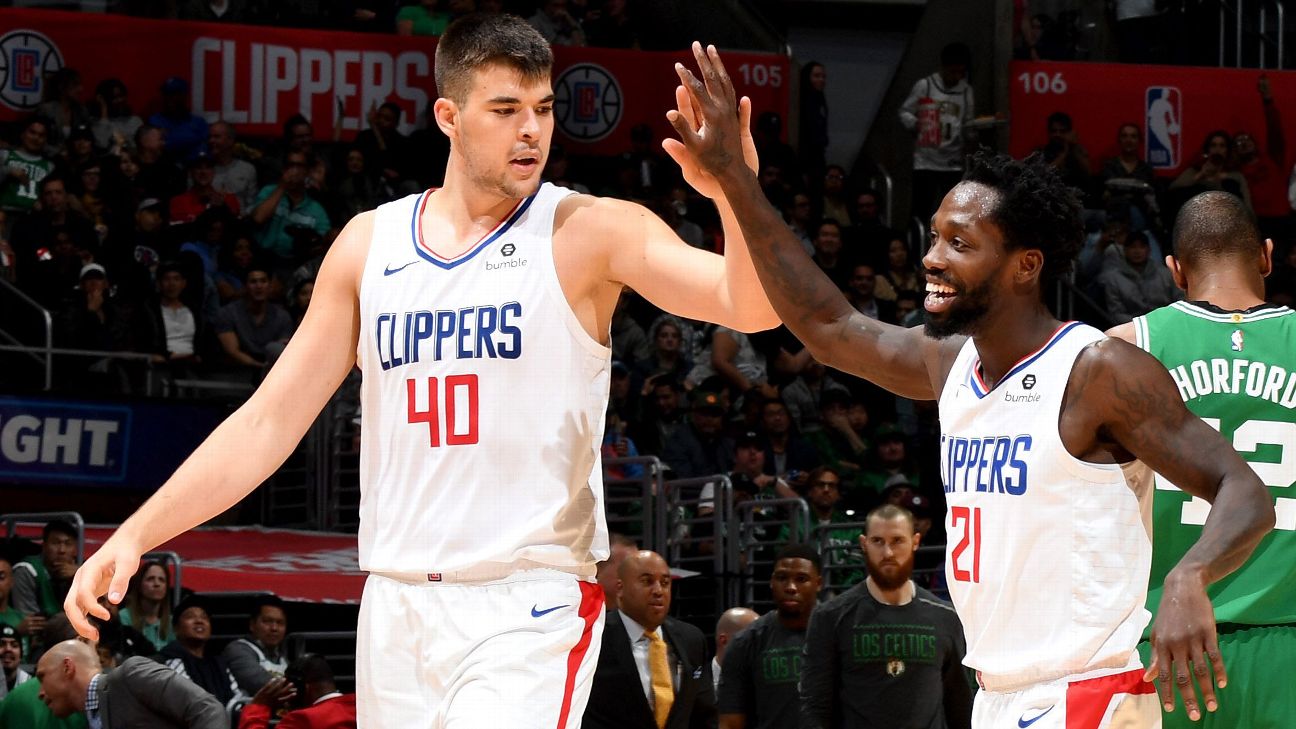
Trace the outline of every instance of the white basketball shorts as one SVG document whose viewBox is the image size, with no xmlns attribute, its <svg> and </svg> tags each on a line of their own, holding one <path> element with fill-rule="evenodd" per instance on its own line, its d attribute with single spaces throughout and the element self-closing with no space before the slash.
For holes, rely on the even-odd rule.
<svg viewBox="0 0 1296 729">
<path fill-rule="evenodd" d="M 538 729 L 578 729 L 587 703 L 600 648 L 605 611 L 600 585 L 557 571 L 537 569 L 519 572 L 504 579 L 481 583 L 420 582 L 371 573 L 364 588 L 357 633 L 357 704 L 359 729 L 498 729 L 502 727 L 534 727 Z"/>
<path fill-rule="evenodd" d="M 972 729 L 1001 729 L 1005 727 L 1019 727 L 1023 729 L 1161 729 L 1161 711 L 1154 685 L 1142 681 L 1143 668 L 1082 680 L 1061 679 L 1039 684 L 1014 692 L 979 691 L 974 699 Z"/>
</svg>

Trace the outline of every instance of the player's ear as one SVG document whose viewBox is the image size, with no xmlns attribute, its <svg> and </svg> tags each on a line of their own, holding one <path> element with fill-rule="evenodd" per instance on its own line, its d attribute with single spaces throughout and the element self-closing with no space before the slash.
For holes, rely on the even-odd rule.
<svg viewBox="0 0 1296 729">
<path fill-rule="evenodd" d="M 915 531 L 913 537 L 913 552 L 916 554 L 920 546 L 922 535 L 917 529 L 915 524 Z"/>
<path fill-rule="evenodd" d="M 1014 282 L 1018 284 L 1026 284 L 1041 279 L 1044 265 L 1044 257 L 1042 251 L 1036 248 L 1024 248 L 1016 251 L 1017 264 L 1014 276 Z"/>
<path fill-rule="evenodd" d="M 441 97 L 434 102 L 433 111 L 433 117 L 437 126 L 452 140 L 457 139 L 457 127 L 459 119 L 459 108 L 455 102 L 447 98 Z"/>
<path fill-rule="evenodd" d="M 1262 277 L 1267 277 L 1272 271 L 1273 266 L 1272 261 L 1272 256 L 1274 245 L 1272 239 L 1265 239 L 1262 247 L 1262 251 L 1260 272 Z"/>
<path fill-rule="evenodd" d="M 1165 255 L 1165 263 L 1171 274 L 1177 288 L 1186 292 L 1188 287 L 1188 282 L 1177 259 L 1172 255 Z"/>
</svg>

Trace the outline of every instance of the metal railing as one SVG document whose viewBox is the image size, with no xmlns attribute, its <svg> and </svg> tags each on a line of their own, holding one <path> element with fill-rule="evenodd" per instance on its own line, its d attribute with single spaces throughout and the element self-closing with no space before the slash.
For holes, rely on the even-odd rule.
<svg viewBox="0 0 1296 729">
<path fill-rule="evenodd" d="M 609 530 L 621 533 L 636 539 L 647 548 L 660 552 L 667 539 L 666 524 L 663 511 L 659 506 L 657 496 L 665 491 L 663 476 L 665 470 L 660 460 L 651 455 L 631 458 L 609 458 L 603 460 L 605 513 Z M 623 475 L 619 478 L 609 478 L 609 473 L 619 470 Z M 627 471 L 638 471 L 641 475 L 633 476 L 627 475 Z"/>
<path fill-rule="evenodd" d="M 37 351 L 44 354 L 43 361 L 39 356 L 35 357 L 38 363 L 42 364 L 44 369 L 44 390 L 48 391 L 52 388 L 53 378 L 53 319 L 49 310 L 45 308 L 21 290 L 6 280 L 0 278 L 0 292 L 16 297 L 21 302 L 33 308 L 41 318 L 44 328 L 44 347 L 36 348 L 23 348 L 19 350 L 34 355 Z M 0 329 L 0 334 L 14 346 L 21 346 L 21 341 Z"/>
<path fill-rule="evenodd" d="M 810 537 L 809 506 L 802 498 L 780 498 L 738 502 L 734 504 L 734 523 L 737 528 L 736 539 L 730 539 L 731 563 L 738 571 L 742 585 L 740 599 L 743 604 L 754 609 L 770 606 L 770 601 L 756 596 L 756 589 L 769 586 L 763 582 L 774 563 L 774 551 L 784 544 L 803 541 Z M 785 526 L 788 532 L 786 539 L 781 534 Z"/>
<path fill-rule="evenodd" d="M 43 526 L 50 521 L 60 519 L 67 522 L 73 526 L 77 534 L 77 563 L 81 564 L 84 560 L 85 528 L 83 519 L 79 513 L 74 511 L 55 511 L 51 512 L 36 512 L 14 513 L 0 515 L 0 523 L 4 524 L 5 538 L 9 539 L 16 535 L 19 524 L 30 524 Z"/>
<path fill-rule="evenodd" d="M 1220 0 L 1219 5 L 1218 44 L 1218 65 L 1224 68 L 1227 64 L 1227 31 L 1231 9 L 1233 17 L 1234 49 L 1234 62 L 1232 67 L 1244 68 L 1244 29 L 1250 17 L 1255 16 L 1258 24 L 1258 64 L 1261 69 L 1267 68 L 1267 49 L 1272 45 L 1276 52 L 1276 69 L 1283 69 L 1285 59 L 1285 8 L 1282 0 L 1261 0 L 1250 4 L 1243 0 L 1230 3 L 1225 0 Z M 1270 37 L 1269 23 L 1271 12 L 1275 21 L 1274 38 Z"/>
</svg>

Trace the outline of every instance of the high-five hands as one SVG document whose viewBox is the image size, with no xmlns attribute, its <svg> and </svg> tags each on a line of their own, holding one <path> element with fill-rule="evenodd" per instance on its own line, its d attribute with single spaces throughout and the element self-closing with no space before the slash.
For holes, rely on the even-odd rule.
<svg viewBox="0 0 1296 729">
<path fill-rule="evenodd" d="M 667 111 L 667 118 L 679 135 L 679 139 L 669 138 L 663 141 L 663 148 L 679 165 L 686 181 L 701 194 L 712 199 L 719 197 L 721 193 L 716 177 L 741 161 L 754 175 L 758 169 L 758 158 L 754 141 L 750 132 L 751 102 L 748 97 L 737 98 L 733 84 L 714 46 L 704 48 L 695 41 L 692 48 L 702 79 L 698 78 L 681 63 L 674 66 L 682 84 L 676 88 L 677 109 Z"/>
</svg>

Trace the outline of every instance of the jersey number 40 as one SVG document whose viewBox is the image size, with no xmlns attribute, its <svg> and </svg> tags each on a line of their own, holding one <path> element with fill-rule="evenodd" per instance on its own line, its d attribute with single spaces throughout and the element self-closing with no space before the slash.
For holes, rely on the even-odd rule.
<svg viewBox="0 0 1296 729">
<path fill-rule="evenodd" d="M 1296 476 L 1296 423 L 1260 420 L 1248 420 L 1234 430 L 1231 443 L 1266 486 L 1272 488 L 1290 488 Z M 1183 504 L 1180 521 L 1186 525 L 1204 525 L 1210 510 L 1210 504 L 1198 496 Z M 1296 529 L 1296 498 L 1278 497 L 1276 501 L 1276 529 L 1292 531 Z M 1278 450 L 1276 461 L 1260 462 L 1251 460 L 1264 445 Z M 1179 491 L 1178 487 L 1156 473 L 1155 480 L 1157 490 Z M 1217 418 L 1202 418 L 1204 422 L 1219 431 L 1221 424 Z"/>
<path fill-rule="evenodd" d="M 420 409 L 417 379 L 406 380 L 408 423 L 426 423 L 429 433 L 429 446 L 435 448 L 444 444 L 448 446 L 477 444 L 479 440 L 478 423 L 479 402 L 478 387 L 477 374 L 450 375 L 441 380 L 436 377 L 427 377 L 426 406 Z M 444 413 L 444 429 L 441 427 Z"/>
</svg>

